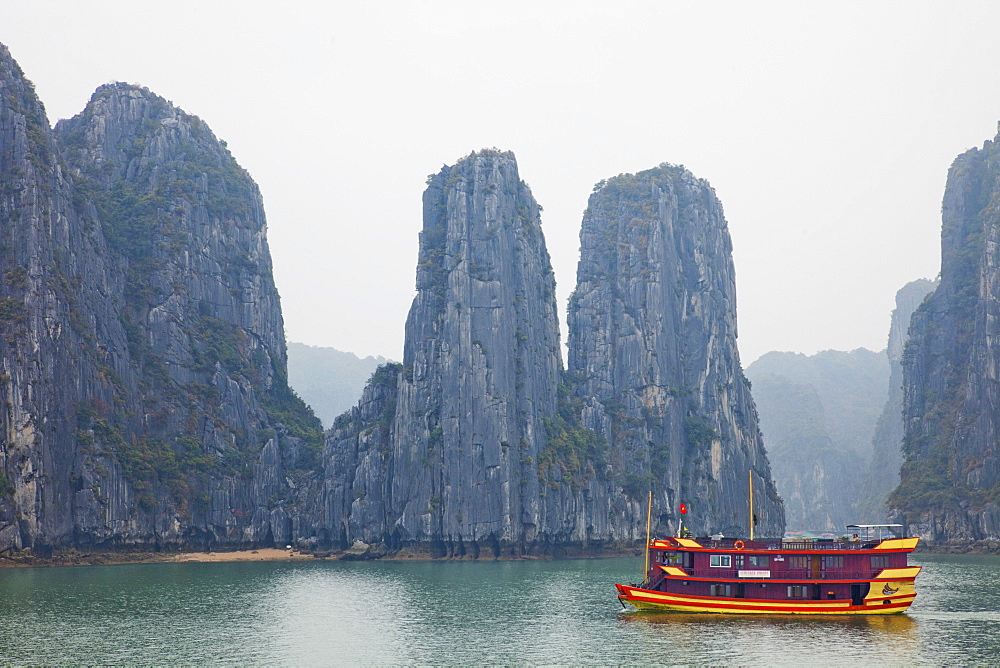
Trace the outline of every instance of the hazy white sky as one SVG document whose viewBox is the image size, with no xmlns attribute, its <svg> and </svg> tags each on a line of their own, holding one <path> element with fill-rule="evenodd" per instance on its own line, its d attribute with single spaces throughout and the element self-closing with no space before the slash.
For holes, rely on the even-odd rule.
<svg viewBox="0 0 1000 668">
<path fill-rule="evenodd" d="M 939 272 L 940 203 L 948 167 L 957 154 L 994 137 L 1000 115 L 1000 2 L 673 2 L 661 1 L 349 2 L 0 0 L 0 34 L 45 103 L 51 122 L 79 113 L 98 84 L 116 80 L 140 83 L 206 121 L 261 186 L 268 216 L 270 244 L 289 340 L 401 359 L 404 320 L 412 296 L 425 176 L 475 149 L 494 146 L 515 151 L 523 177 L 544 208 L 543 225 L 563 308 L 575 282 L 581 215 L 594 183 L 609 176 L 646 169 L 664 161 L 684 165 L 712 183 L 725 208 L 734 244 L 741 354 L 745 366 L 768 350 L 883 349 L 896 290 L 910 280 Z"/>
</svg>

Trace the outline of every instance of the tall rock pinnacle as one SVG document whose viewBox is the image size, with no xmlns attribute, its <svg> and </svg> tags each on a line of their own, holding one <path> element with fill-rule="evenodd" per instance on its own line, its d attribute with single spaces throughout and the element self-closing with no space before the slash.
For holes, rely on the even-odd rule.
<svg viewBox="0 0 1000 668">
<path fill-rule="evenodd" d="M 519 177 L 513 154 L 486 150 L 471 155 L 429 178 L 423 204 L 424 220 L 417 271 L 417 292 L 407 320 L 403 368 L 392 372 L 396 386 L 372 392 L 395 404 L 390 426 L 374 444 L 358 431 L 359 412 L 338 420 L 328 441 L 332 468 L 356 459 L 352 452 L 361 447 L 370 464 L 342 469 L 351 483 L 340 482 L 332 501 L 353 526 L 342 528 L 344 535 L 379 542 L 391 534 L 395 543 L 433 543 L 454 554 L 482 545 L 521 545 L 555 529 L 547 524 L 536 465 L 548 445 L 544 420 L 555 414 L 561 369 L 554 279 L 540 226 L 539 207 Z M 372 460 L 372 447 L 382 452 L 379 462 Z"/>
<path fill-rule="evenodd" d="M 569 308 L 569 373 L 576 396 L 587 401 L 582 421 L 608 440 L 616 481 L 632 499 L 644 498 L 646 489 L 653 489 L 661 532 L 676 531 L 678 503 L 684 502 L 694 510 L 685 521 L 693 531 L 744 535 L 749 527 L 749 471 L 754 473 L 757 533 L 781 535 L 785 521 L 764 450 L 749 386 L 740 367 L 736 343 L 735 281 L 730 238 L 721 205 L 710 185 L 681 167 L 666 164 L 637 174 L 617 176 L 597 185 L 584 215 L 577 286 Z"/>
</svg>

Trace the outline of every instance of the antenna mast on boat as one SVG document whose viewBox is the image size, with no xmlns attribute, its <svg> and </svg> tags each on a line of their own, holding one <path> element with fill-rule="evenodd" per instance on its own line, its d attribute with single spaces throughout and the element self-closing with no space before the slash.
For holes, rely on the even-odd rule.
<svg viewBox="0 0 1000 668">
<path fill-rule="evenodd" d="M 754 540 L 754 527 L 755 523 L 754 518 L 753 489 L 752 474 L 752 470 L 748 470 L 749 482 L 749 521 L 750 533 L 749 537 L 751 541 Z"/>
<path fill-rule="evenodd" d="M 651 526 L 652 490 L 650 490 L 648 494 L 647 521 L 646 541 L 645 560 L 645 566 L 643 582 L 649 577 L 649 558 L 650 550 Z"/>
</svg>

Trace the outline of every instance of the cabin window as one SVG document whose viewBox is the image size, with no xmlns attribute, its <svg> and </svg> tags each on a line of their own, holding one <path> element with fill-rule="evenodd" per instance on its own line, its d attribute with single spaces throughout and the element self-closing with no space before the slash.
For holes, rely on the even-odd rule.
<svg viewBox="0 0 1000 668">
<path fill-rule="evenodd" d="M 793 585 L 787 587 L 787 594 L 788 598 L 805 598 L 807 595 L 807 587 L 800 585 Z"/>
<path fill-rule="evenodd" d="M 889 568 L 889 555 L 872 555 L 871 558 L 871 567 L 875 569 Z"/>
<path fill-rule="evenodd" d="M 749 568 L 767 568 L 769 564 L 769 557 L 766 555 L 748 555 Z"/>
<path fill-rule="evenodd" d="M 805 569 L 809 568 L 809 557 L 802 555 L 798 555 L 794 556 L 789 556 L 789 568 L 794 569 Z"/>
<path fill-rule="evenodd" d="M 729 597 L 731 594 L 731 586 L 727 584 L 711 584 L 710 587 L 710 595 L 714 596 L 718 596 Z"/>
<path fill-rule="evenodd" d="M 843 568 L 843 555 L 823 555 L 821 558 L 822 570 L 839 569 Z"/>
<path fill-rule="evenodd" d="M 728 568 L 731 567 L 731 555 L 710 555 L 710 567 L 724 567 Z"/>
</svg>

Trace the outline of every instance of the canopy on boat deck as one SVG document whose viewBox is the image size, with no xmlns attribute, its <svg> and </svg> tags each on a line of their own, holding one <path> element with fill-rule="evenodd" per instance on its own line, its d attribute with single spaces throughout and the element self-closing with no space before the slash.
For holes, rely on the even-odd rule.
<svg viewBox="0 0 1000 668">
<path fill-rule="evenodd" d="M 903 538 L 903 524 L 852 524 L 846 526 L 848 532 L 858 535 L 860 540 L 880 540 L 891 537 L 898 538 Z"/>
</svg>

